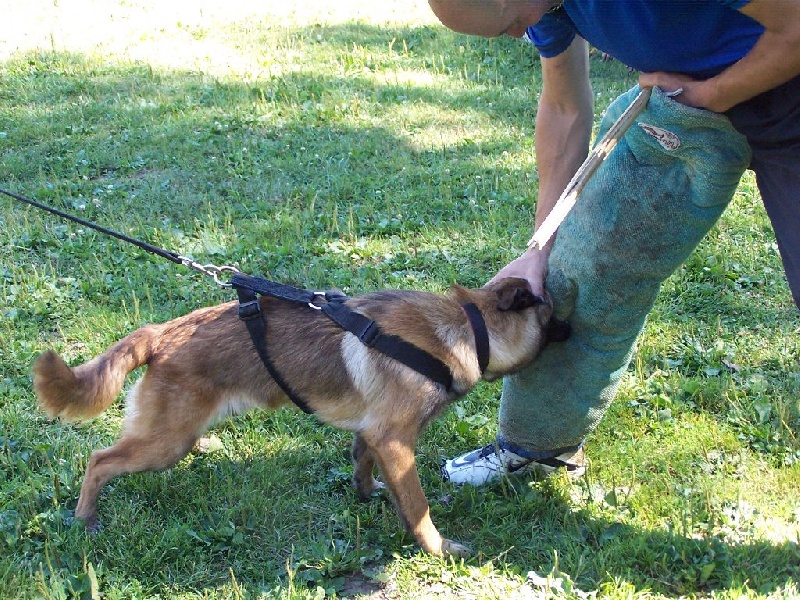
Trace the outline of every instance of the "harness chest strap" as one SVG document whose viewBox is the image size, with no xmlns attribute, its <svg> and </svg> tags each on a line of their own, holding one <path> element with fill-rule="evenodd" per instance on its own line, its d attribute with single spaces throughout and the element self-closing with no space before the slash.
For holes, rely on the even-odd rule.
<svg viewBox="0 0 800 600">
<path fill-rule="evenodd" d="M 240 286 L 235 286 L 239 300 L 239 307 L 238 311 L 239 317 L 245 324 L 255 348 L 270 375 L 290 400 L 304 412 L 310 415 L 314 412 L 306 401 L 301 398 L 288 384 L 274 366 L 268 355 L 266 344 L 266 324 L 260 310 L 258 299 L 255 293 L 252 289 Z"/>
</svg>

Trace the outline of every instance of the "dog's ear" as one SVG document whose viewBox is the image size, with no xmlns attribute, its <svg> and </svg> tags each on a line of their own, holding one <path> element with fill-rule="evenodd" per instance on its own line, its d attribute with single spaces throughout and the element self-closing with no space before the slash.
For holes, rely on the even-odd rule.
<svg viewBox="0 0 800 600">
<path fill-rule="evenodd" d="M 524 279 L 515 279 L 506 282 L 497 289 L 498 302 L 497 307 L 499 311 L 507 311 L 511 310 L 516 311 L 521 310 L 546 303 L 545 299 L 540 296 L 533 294 L 529 285 Z"/>
<path fill-rule="evenodd" d="M 547 342 L 563 342 L 569 338 L 571 334 L 571 325 L 567 322 L 552 318 L 549 322 L 545 330 Z"/>
</svg>

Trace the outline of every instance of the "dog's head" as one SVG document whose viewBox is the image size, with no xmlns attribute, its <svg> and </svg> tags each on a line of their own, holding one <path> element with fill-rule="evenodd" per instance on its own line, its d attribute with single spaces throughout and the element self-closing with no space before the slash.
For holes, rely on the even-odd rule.
<svg viewBox="0 0 800 600">
<path fill-rule="evenodd" d="M 514 372 L 532 362 L 546 344 L 551 341 L 562 341 L 568 338 L 570 330 L 567 323 L 552 319 L 553 307 L 550 299 L 533 293 L 527 279 L 511 277 L 494 281 L 479 289 L 467 289 L 455 285 L 454 292 L 460 303 L 473 302 L 480 310 L 486 323 L 490 341 L 490 354 L 488 366 L 484 374 L 484 379 L 494 379 Z"/>
</svg>

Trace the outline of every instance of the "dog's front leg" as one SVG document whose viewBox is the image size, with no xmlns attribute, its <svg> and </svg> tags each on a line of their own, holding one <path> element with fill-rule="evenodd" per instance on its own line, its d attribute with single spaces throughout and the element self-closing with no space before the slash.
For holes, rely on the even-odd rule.
<svg viewBox="0 0 800 600">
<path fill-rule="evenodd" d="M 470 551 L 465 547 L 441 536 L 430 518 L 430 508 L 422 488 L 415 462 L 414 440 L 403 440 L 395 438 L 385 438 L 372 443 L 367 438 L 362 438 L 373 452 L 384 480 L 390 492 L 394 504 L 405 529 L 414 535 L 419 545 L 425 552 L 436 554 L 466 555 Z"/>
<path fill-rule="evenodd" d="M 372 451 L 360 434 L 356 434 L 353 441 L 352 450 L 352 459 L 354 467 L 353 484 L 357 491 L 360 500 L 365 501 L 369 500 L 373 492 L 377 489 L 382 489 L 386 487 L 385 485 L 374 478 L 375 457 Z"/>
</svg>

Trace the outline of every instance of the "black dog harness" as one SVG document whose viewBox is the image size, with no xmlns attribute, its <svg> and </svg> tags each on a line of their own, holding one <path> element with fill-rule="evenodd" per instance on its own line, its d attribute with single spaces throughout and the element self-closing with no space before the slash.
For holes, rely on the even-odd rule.
<svg viewBox="0 0 800 600">
<path fill-rule="evenodd" d="M 266 324 L 256 296 L 260 294 L 305 304 L 316 310 L 320 310 L 345 330 L 354 334 L 368 347 L 377 349 L 386 355 L 397 360 L 450 390 L 453 377 L 447 365 L 435 357 L 397 336 L 383 334 L 375 322 L 347 307 L 344 302 L 347 298 L 344 294 L 329 292 L 313 292 L 239 273 L 237 269 L 229 266 L 202 265 L 193 260 L 48 206 L 15 193 L 0 188 L 0 193 L 48 212 L 130 243 L 147 251 L 212 277 L 219 285 L 236 288 L 239 298 L 239 318 L 245 322 L 258 353 L 272 377 L 291 400 L 307 413 L 313 412 L 307 403 L 294 393 L 269 359 L 266 344 Z M 472 302 L 461 306 L 467 315 L 475 336 L 477 357 L 482 374 L 489 361 L 489 338 L 485 323 L 479 309 Z M 230 284 L 223 284 L 218 277 L 224 272 L 234 272 Z M 314 304 L 320 300 L 326 300 L 325 304 Z"/>
<path fill-rule="evenodd" d="M 452 385 L 453 375 L 446 364 L 426 351 L 397 336 L 383 333 L 376 322 L 353 310 L 344 303 L 348 296 L 337 292 L 315 292 L 242 274 L 237 272 L 231 279 L 231 286 L 236 289 L 239 300 L 239 317 L 246 325 L 250 336 L 261 359 L 271 376 L 287 396 L 304 412 L 311 414 L 313 410 L 288 384 L 275 367 L 268 355 L 266 340 L 266 320 L 260 309 L 258 296 L 263 295 L 307 305 L 312 309 L 321 311 L 340 327 L 356 336 L 366 347 L 373 348 L 413 369 L 449 391 Z M 489 360 L 489 336 L 483 316 L 475 304 L 467 303 L 462 306 L 473 329 L 480 370 L 484 372 Z M 323 300 L 322 304 L 314 303 Z"/>
</svg>

